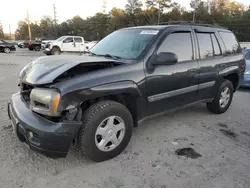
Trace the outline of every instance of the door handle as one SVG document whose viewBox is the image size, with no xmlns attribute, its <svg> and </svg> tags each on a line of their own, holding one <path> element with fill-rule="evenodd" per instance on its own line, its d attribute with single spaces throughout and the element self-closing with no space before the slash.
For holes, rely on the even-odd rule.
<svg viewBox="0 0 250 188">
<path fill-rule="evenodd" d="M 224 64 L 223 65 L 222 63 L 221 68 L 226 68 L 228 66 Z"/>
<path fill-rule="evenodd" d="M 197 70 L 195 69 L 192 69 L 188 70 L 188 73 L 193 73 L 193 74 L 197 72 Z"/>
</svg>

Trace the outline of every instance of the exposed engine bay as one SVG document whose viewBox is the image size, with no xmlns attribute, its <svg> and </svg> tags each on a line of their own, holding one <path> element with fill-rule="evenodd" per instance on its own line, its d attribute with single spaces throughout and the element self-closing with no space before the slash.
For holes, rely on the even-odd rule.
<svg viewBox="0 0 250 188">
<path fill-rule="evenodd" d="M 97 63 L 86 63 L 80 64 L 68 70 L 56 78 L 54 82 L 60 82 L 67 79 L 70 79 L 76 76 L 91 72 L 96 71 L 102 69 L 104 69 L 117 66 L 121 64 L 122 63 L 114 62 L 101 62 Z"/>
</svg>

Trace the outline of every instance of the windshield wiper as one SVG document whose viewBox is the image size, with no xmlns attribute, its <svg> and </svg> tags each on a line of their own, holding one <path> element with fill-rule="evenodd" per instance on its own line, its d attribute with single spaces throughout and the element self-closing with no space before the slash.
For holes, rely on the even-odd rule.
<svg viewBox="0 0 250 188">
<path fill-rule="evenodd" d="M 106 55 L 99 55 L 102 56 L 110 58 L 117 60 L 117 59 L 121 59 L 121 57 L 119 56 L 117 56 L 109 54 L 104 54 Z"/>
<path fill-rule="evenodd" d="M 83 51 L 84 54 L 88 54 L 98 56 L 98 55 L 90 51 Z"/>
<path fill-rule="evenodd" d="M 122 59 L 122 57 L 109 54 L 104 54 L 106 55 L 100 54 L 96 54 L 90 51 L 84 51 L 84 54 L 88 53 L 88 54 L 96 56 L 100 56 L 110 58 L 117 60 L 118 59 Z"/>
</svg>

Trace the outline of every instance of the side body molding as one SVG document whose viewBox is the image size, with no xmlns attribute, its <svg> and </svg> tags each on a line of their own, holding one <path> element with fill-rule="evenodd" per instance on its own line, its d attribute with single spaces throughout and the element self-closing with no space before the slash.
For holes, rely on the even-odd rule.
<svg viewBox="0 0 250 188">
<path fill-rule="evenodd" d="M 91 99 L 93 97 L 95 98 L 110 95 L 120 94 L 122 93 L 127 94 L 131 94 L 137 97 L 142 97 L 141 91 L 135 83 L 131 81 L 121 81 L 123 82 L 118 82 L 101 85 L 90 88 L 81 92 L 87 99 Z"/>
</svg>

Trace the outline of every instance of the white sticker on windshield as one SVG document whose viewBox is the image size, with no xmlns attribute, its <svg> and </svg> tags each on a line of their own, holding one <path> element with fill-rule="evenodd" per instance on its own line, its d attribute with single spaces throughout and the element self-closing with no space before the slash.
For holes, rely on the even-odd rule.
<svg viewBox="0 0 250 188">
<path fill-rule="evenodd" d="M 156 30 L 143 30 L 140 34 L 153 35 L 155 35 L 160 31 Z"/>
</svg>

